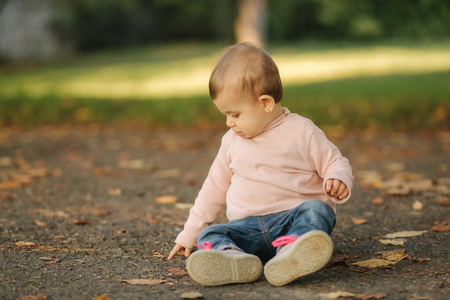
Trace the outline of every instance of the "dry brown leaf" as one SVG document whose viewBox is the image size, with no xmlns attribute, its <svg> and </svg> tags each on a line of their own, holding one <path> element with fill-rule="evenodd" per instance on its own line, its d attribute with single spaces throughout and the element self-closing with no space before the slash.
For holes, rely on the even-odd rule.
<svg viewBox="0 0 450 300">
<path fill-rule="evenodd" d="M 379 242 L 383 243 L 381 244 L 391 245 L 404 246 L 404 245 L 406 241 L 405 239 L 380 239 Z"/>
<path fill-rule="evenodd" d="M 430 230 L 438 232 L 442 232 L 449 231 L 450 229 L 450 223 L 447 222 L 447 224 L 438 225 L 431 228 L 433 229 Z"/>
<path fill-rule="evenodd" d="M 178 197 L 174 196 L 163 196 L 156 198 L 156 200 L 157 203 L 166 204 L 176 203 L 179 199 Z"/>
<path fill-rule="evenodd" d="M 446 198 L 442 197 L 439 200 L 439 204 L 445 206 L 450 206 L 450 198 Z"/>
<path fill-rule="evenodd" d="M 180 298 L 185 299 L 197 299 L 204 298 L 204 295 L 200 293 L 196 292 L 186 292 L 181 295 L 180 294 Z"/>
<path fill-rule="evenodd" d="M 396 249 L 398 250 L 384 251 L 378 252 L 378 254 L 381 254 L 383 259 L 389 260 L 392 261 L 397 261 L 403 259 L 405 256 L 405 249 Z"/>
<path fill-rule="evenodd" d="M 89 220 L 76 220 L 74 221 L 73 221 L 69 224 L 76 225 L 93 225 L 93 222 Z"/>
<path fill-rule="evenodd" d="M 17 300 L 43 300 L 47 299 L 47 296 L 42 294 L 39 294 L 35 295 L 28 295 L 20 298 Z"/>
<path fill-rule="evenodd" d="M 188 275 L 188 274 L 187 270 L 183 268 L 171 267 L 166 267 L 166 271 L 171 274 L 173 275 L 182 276 Z"/>
<path fill-rule="evenodd" d="M 91 300 L 110 300 L 108 296 L 107 298 L 107 295 L 101 295 L 97 297 Z"/>
<path fill-rule="evenodd" d="M 343 297 L 352 297 L 356 296 L 356 294 L 343 291 L 339 291 L 324 294 L 326 293 L 322 293 L 319 295 L 330 299 L 337 299 Z"/>
<path fill-rule="evenodd" d="M 409 255 L 405 258 L 412 261 L 415 261 L 420 264 L 421 263 L 422 263 L 428 260 L 428 261 L 432 260 L 428 258 L 420 258 L 412 256 L 409 256 Z"/>
<path fill-rule="evenodd" d="M 384 199 L 380 196 L 379 196 L 375 198 L 370 202 L 374 205 L 380 205 L 384 203 Z"/>
<path fill-rule="evenodd" d="M 123 280 L 121 281 L 134 285 L 155 285 L 168 282 L 166 280 L 158 279 L 154 279 L 148 278 L 150 279 L 139 279 Z"/>
<path fill-rule="evenodd" d="M 22 184 L 18 181 L 6 181 L 8 182 L 4 182 L 0 183 L 0 190 L 5 190 L 16 189 L 22 187 Z"/>
<path fill-rule="evenodd" d="M 16 197 L 12 194 L 8 193 L 3 193 L 5 194 L 0 194 L 0 201 L 9 199 L 13 199 Z"/>
<path fill-rule="evenodd" d="M 354 224 L 359 225 L 363 224 L 368 223 L 368 220 L 360 218 L 354 217 L 351 218 L 351 219 Z"/>
<path fill-rule="evenodd" d="M 46 226 L 49 224 L 44 222 L 43 222 L 36 219 L 33 220 L 33 222 L 38 226 L 42 226 L 40 227 L 44 226 Z"/>
<path fill-rule="evenodd" d="M 385 236 L 383 237 L 391 239 L 407 237 L 412 237 L 419 236 L 429 231 L 425 230 L 423 231 L 404 231 L 388 234 Z"/>
<path fill-rule="evenodd" d="M 14 244 L 20 249 L 23 250 L 28 250 L 37 248 L 38 246 L 37 244 L 33 242 L 19 241 Z"/>
<path fill-rule="evenodd" d="M 358 299 L 380 299 L 385 297 L 388 295 L 385 293 L 380 293 L 370 294 L 367 293 L 363 294 L 358 294 L 353 298 Z"/>
<path fill-rule="evenodd" d="M 371 259 L 354 263 L 353 263 L 349 265 L 354 265 L 359 267 L 368 268 L 373 268 L 384 267 L 397 264 L 396 263 L 396 262 L 391 261 L 382 259 L 374 258 Z"/>
</svg>

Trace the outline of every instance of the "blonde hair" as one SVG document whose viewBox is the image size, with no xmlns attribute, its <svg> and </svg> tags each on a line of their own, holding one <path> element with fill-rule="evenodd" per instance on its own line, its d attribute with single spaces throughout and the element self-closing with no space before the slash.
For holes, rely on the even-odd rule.
<svg viewBox="0 0 450 300">
<path fill-rule="evenodd" d="M 273 97 L 276 103 L 280 102 L 283 94 L 281 80 L 279 74 L 278 67 L 268 53 L 248 43 L 243 43 L 227 47 L 218 60 L 212 72 L 209 83 L 209 90 L 211 99 L 215 99 L 222 92 L 225 87 L 237 88 L 241 92 L 247 92 L 257 99 L 262 95 L 268 95 Z"/>
</svg>

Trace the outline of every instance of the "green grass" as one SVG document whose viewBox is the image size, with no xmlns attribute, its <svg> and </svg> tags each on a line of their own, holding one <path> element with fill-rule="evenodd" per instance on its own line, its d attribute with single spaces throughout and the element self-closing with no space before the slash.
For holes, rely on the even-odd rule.
<svg viewBox="0 0 450 300">
<path fill-rule="evenodd" d="M 39 124 L 132 122 L 168 126 L 201 125 L 224 122 L 223 118 L 212 103 L 207 94 L 207 80 L 222 45 L 189 43 L 151 46 L 105 51 L 62 61 L 47 63 L 32 63 L 0 66 L 0 125 L 34 125 Z M 450 43 L 412 45 L 403 44 L 367 45 L 276 45 L 269 49 L 280 69 L 285 89 L 283 104 L 293 111 L 308 117 L 320 126 L 342 126 L 349 128 L 442 129 L 450 129 Z"/>
</svg>

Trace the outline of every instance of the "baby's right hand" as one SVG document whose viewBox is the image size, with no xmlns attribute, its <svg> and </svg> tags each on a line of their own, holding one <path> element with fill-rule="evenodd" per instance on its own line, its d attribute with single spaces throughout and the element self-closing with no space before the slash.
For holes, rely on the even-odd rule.
<svg viewBox="0 0 450 300">
<path fill-rule="evenodd" d="M 173 248 L 168 257 L 168 260 L 170 260 L 177 254 L 181 251 L 184 250 L 184 254 L 186 258 L 191 254 L 192 250 L 183 246 L 179 244 L 176 244 Z"/>
</svg>

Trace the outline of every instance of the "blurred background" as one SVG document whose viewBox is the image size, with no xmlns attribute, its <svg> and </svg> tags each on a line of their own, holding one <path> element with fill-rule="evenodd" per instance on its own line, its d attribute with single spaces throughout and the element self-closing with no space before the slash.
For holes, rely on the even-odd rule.
<svg viewBox="0 0 450 300">
<path fill-rule="evenodd" d="M 450 1 L 428 0 L 292 0 L 288 1 L 266 0 L 118 0 L 101 1 L 81 0 L 0 0 L 0 122 L 1 126 L 52 124 L 124 123 L 146 125 L 207 127 L 225 122 L 209 98 L 207 87 L 209 75 L 222 48 L 238 42 L 248 41 L 266 49 L 278 64 L 285 90 L 283 102 L 292 111 L 310 118 L 318 125 L 339 128 L 368 129 L 372 128 L 410 130 L 450 130 Z"/>
</svg>

